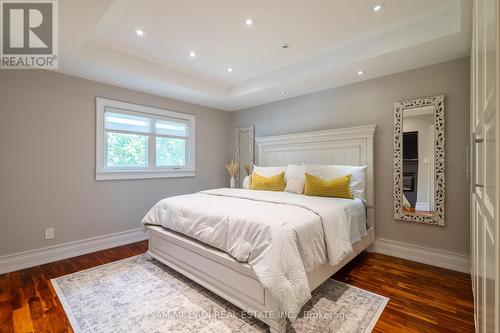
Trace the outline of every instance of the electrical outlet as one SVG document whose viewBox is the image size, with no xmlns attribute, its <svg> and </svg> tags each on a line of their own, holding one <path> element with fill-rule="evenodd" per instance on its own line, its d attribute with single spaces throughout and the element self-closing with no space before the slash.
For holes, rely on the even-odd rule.
<svg viewBox="0 0 500 333">
<path fill-rule="evenodd" d="M 45 231 L 45 238 L 46 240 L 53 239 L 54 239 L 55 235 L 54 237 L 54 228 L 52 227 L 50 228 L 46 228 Z"/>
</svg>

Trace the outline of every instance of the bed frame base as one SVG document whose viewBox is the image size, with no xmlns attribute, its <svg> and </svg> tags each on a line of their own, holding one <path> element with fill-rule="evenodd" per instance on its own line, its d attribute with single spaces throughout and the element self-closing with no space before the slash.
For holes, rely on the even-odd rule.
<svg viewBox="0 0 500 333">
<path fill-rule="evenodd" d="M 272 333 L 285 333 L 287 322 L 285 318 L 278 318 L 278 306 L 272 295 L 260 282 L 248 264 L 239 262 L 224 252 L 183 235 L 171 231 L 158 226 L 148 226 L 150 233 L 148 254 L 159 261 L 213 292 L 243 310 L 251 314 L 265 314 L 256 316 L 260 320 L 268 324 Z M 361 252 L 371 246 L 374 240 L 374 228 L 370 228 L 366 237 L 353 245 L 353 251 L 337 265 L 332 266 L 328 263 L 318 267 L 307 275 L 311 291 L 315 289 Z"/>
</svg>

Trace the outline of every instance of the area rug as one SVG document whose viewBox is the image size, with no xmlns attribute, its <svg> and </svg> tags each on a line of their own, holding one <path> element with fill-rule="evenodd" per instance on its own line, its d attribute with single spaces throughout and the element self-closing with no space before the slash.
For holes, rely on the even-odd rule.
<svg viewBox="0 0 500 333">
<path fill-rule="evenodd" d="M 221 333 L 226 332 L 266 332 L 269 327 L 211 292 L 147 255 L 143 254 L 61 277 L 51 280 L 73 328 L 76 333 L 82 332 L 125 333 L 140 332 L 188 332 L 192 333 L 205 332 Z M 322 332 L 365 333 L 371 331 L 387 303 L 388 298 L 357 288 L 335 280 L 330 279 L 313 292 L 312 299 L 305 305 L 299 318 L 292 323 L 288 323 L 287 332 Z"/>
</svg>

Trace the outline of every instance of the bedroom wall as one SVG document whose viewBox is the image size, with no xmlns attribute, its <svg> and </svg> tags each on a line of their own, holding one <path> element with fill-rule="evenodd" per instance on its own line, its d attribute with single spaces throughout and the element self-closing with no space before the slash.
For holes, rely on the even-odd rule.
<svg viewBox="0 0 500 333">
<path fill-rule="evenodd" d="M 139 228 L 141 219 L 156 201 L 169 196 L 188 193 L 204 189 L 226 186 L 228 182 L 224 165 L 231 157 L 230 143 L 233 138 L 230 113 L 147 94 L 53 72 L 38 70 L 2 70 L 0 74 L 0 150 L 1 154 L 0 173 L 0 256 Z M 104 181 L 95 181 L 95 100 L 96 96 L 188 113 L 196 114 L 196 176 L 192 178 Z M 45 227 L 55 227 L 55 240 L 44 240 Z"/>
<path fill-rule="evenodd" d="M 469 255 L 469 208 L 468 185 L 466 179 L 466 146 L 468 141 L 469 117 L 469 57 L 373 79 L 349 85 L 234 112 L 232 120 L 234 127 L 255 125 L 256 137 L 271 135 L 373 124 L 377 125 L 375 140 L 376 224 L 376 238 L 399 242 L 466 255 Z M 393 102 L 438 94 L 445 94 L 446 109 L 445 113 L 446 125 L 446 227 L 440 227 L 395 221 L 393 217 Z"/>
</svg>

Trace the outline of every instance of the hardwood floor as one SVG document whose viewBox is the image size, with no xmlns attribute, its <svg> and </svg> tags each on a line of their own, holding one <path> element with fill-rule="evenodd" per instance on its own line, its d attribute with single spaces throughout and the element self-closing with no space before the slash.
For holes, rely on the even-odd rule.
<svg viewBox="0 0 500 333">
<path fill-rule="evenodd" d="M 0 333 L 53 332 L 73 332 L 62 307 L 51 284 L 50 279 L 85 269 L 143 253 L 147 251 L 147 241 L 145 241 L 76 257 L 6 274 L 0 275 Z"/>
<path fill-rule="evenodd" d="M 337 273 L 333 278 L 391 298 L 373 332 L 473 332 L 473 303 L 470 279 L 469 275 L 378 254 L 362 254 Z M 147 241 L 144 241 L 31 268 L 6 274 L 0 275 L 0 332 L 72 332 L 69 322 L 49 280 L 53 278 L 142 253 L 147 250 Z"/>
<path fill-rule="evenodd" d="M 473 300 L 470 275 L 397 258 L 374 253 L 372 254 L 361 254 L 333 276 L 336 279 L 390 298 L 390 299 L 373 332 L 403 332 L 407 333 L 416 332 L 474 332 Z"/>
</svg>

